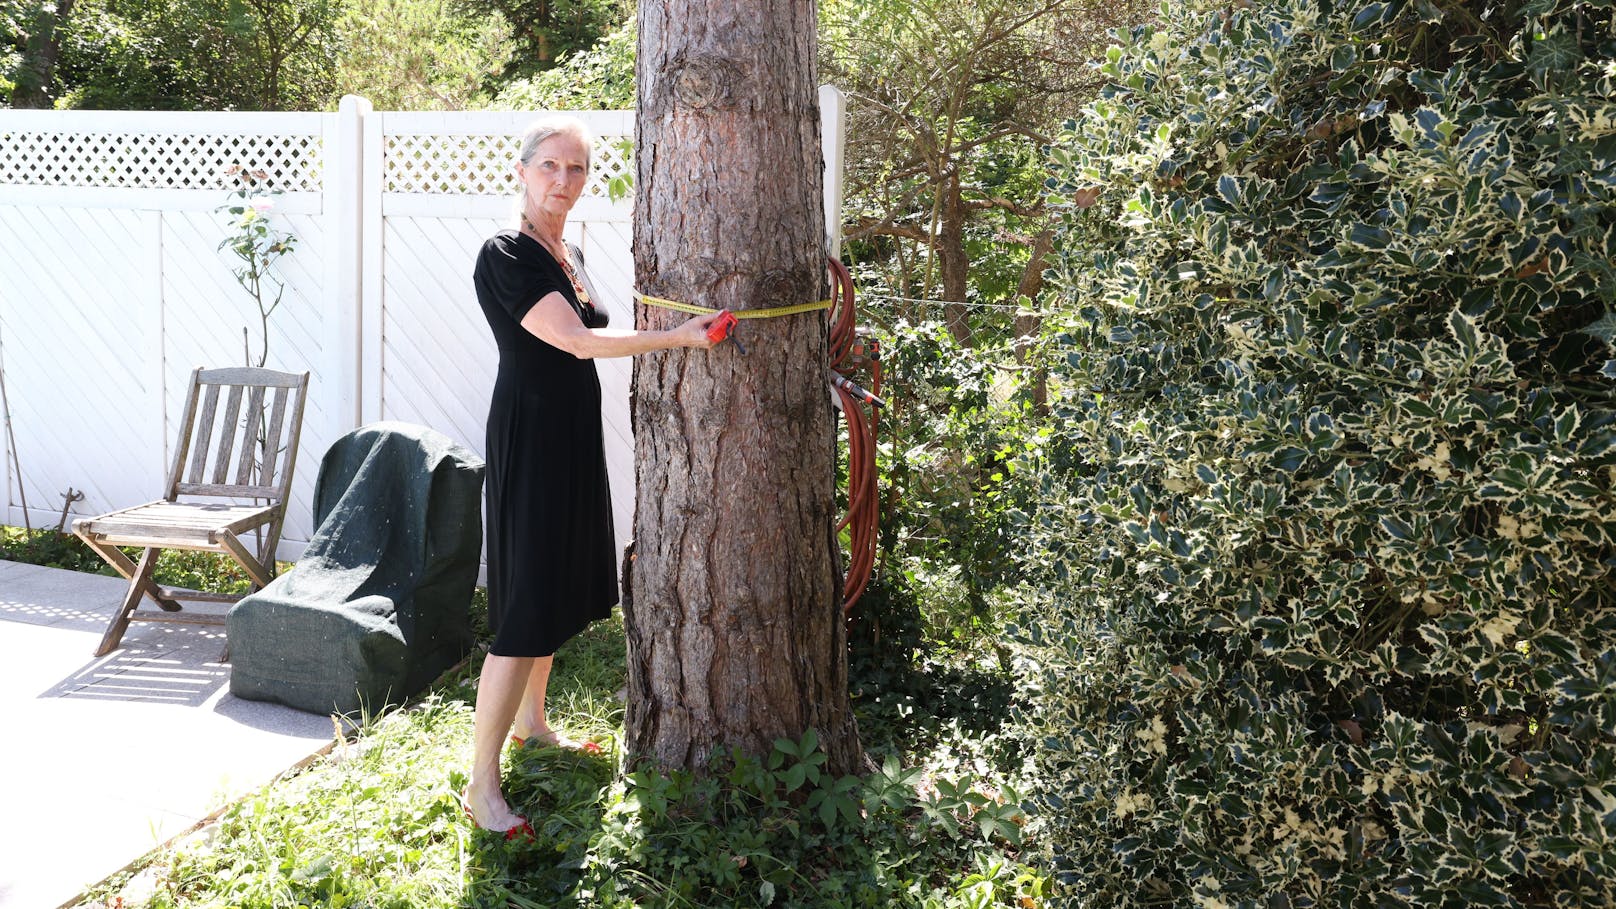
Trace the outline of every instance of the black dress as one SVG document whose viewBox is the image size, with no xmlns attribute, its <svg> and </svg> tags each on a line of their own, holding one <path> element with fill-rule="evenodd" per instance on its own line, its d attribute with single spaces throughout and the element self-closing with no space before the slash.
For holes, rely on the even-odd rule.
<svg viewBox="0 0 1616 909">
<path fill-rule="evenodd" d="M 610 494 L 604 453 L 600 387 L 594 363 L 553 347 L 522 328 L 519 322 L 540 298 L 559 291 L 587 327 L 603 326 L 605 313 L 580 302 L 570 279 L 550 253 L 530 236 L 506 229 L 485 241 L 473 272 L 476 294 L 499 349 L 499 366 L 487 420 L 486 451 L 486 499 L 489 614 L 495 637 L 491 654 L 521 657 L 547 656 L 592 621 L 607 617 L 618 600 Z"/>
</svg>

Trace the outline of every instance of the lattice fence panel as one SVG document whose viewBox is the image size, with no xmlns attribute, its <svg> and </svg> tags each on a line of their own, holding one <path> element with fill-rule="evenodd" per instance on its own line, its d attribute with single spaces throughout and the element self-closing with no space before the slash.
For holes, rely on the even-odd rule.
<svg viewBox="0 0 1616 909">
<path fill-rule="evenodd" d="M 0 130 L 0 184 L 145 189 L 234 189 L 238 184 L 233 168 L 262 175 L 257 181 L 259 188 L 285 192 L 318 191 L 322 188 L 323 144 L 318 135 L 197 134 L 102 131 L 44 131 Z"/>
<path fill-rule="evenodd" d="M 393 134 L 384 138 L 384 192 L 459 195 L 513 195 L 520 190 L 510 167 L 519 152 L 520 135 L 457 135 Z M 598 136 L 593 144 L 591 177 L 583 196 L 607 198 L 610 181 L 631 173 L 631 138 L 626 136 Z"/>
</svg>

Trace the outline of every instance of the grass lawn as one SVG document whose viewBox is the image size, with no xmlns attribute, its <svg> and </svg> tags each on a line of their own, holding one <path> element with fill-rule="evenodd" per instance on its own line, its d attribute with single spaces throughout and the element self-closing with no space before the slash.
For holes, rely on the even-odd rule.
<svg viewBox="0 0 1616 909">
<path fill-rule="evenodd" d="M 818 770 L 824 759 L 814 739 L 778 742 L 772 755 L 718 754 L 708 776 L 620 770 L 624 639 L 619 618 L 593 626 L 559 652 L 548 695 L 552 720 L 561 730 L 602 744 L 600 755 L 537 747 L 507 748 L 505 780 L 514 807 L 532 820 L 538 836 L 514 841 L 474 828 L 457 804 L 471 756 L 473 690 L 481 653 L 408 708 L 364 719 L 357 733 L 339 741 L 328 758 L 278 780 L 224 812 L 219 821 L 90 892 L 84 905 L 116 908 L 328 906 L 404 907 L 703 906 L 1035 907 L 1047 904 L 1048 881 L 1021 860 L 1030 826 L 1015 786 L 1027 745 L 1004 725 L 1016 705 L 1009 677 L 982 634 L 979 646 L 893 645 L 905 635 L 853 633 L 852 685 L 863 741 L 876 769 L 864 776 L 834 779 Z M 202 579 L 217 569 L 194 554 L 161 569 Z M 0 535 L 0 558 L 19 558 L 18 533 Z M 861 619 L 873 630 L 880 617 L 872 613 Z"/>
</svg>

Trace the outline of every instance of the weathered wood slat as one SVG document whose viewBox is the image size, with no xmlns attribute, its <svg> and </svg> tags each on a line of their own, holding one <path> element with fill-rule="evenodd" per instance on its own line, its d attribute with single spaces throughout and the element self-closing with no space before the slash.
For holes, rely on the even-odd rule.
<svg viewBox="0 0 1616 909">
<path fill-rule="evenodd" d="M 120 547 L 166 547 L 185 548 L 212 547 L 212 536 L 219 533 L 210 527 L 156 527 L 149 524 L 108 524 L 95 531 L 95 539 Z"/>
<path fill-rule="evenodd" d="M 146 548 L 168 549 L 201 552 L 221 552 L 219 545 L 206 537 L 199 537 L 191 539 L 182 539 L 175 537 L 151 538 L 125 538 L 113 536 L 102 537 L 103 542 L 110 545 Z"/>
<path fill-rule="evenodd" d="M 115 512 L 81 522 L 94 531 L 121 524 L 169 522 L 196 525 L 225 526 L 249 516 L 267 515 L 275 506 L 258 504 L 235 504 L 204 502 L 162 502 Z"/>
<path fill-rule="evenodd" d="M 296 396 L 292 403 L 292 411 L 289 424 L 290 434 L 285 447 L 285 462 L 282 470 L 281 493 L 277 500 L 283 505 L 290 498 L 292 481 L 301 437 L 303 418 L 307 397 L 309 374 L 304 372 L 296 390 Z M 282 526 L 278 523 L 272 530 L 271 539 L 278 541 Z"/>
<path fill-rule="evenodd" d="M 260 429 L 264 418 L 263 405 L 264 386 L 255 385 L 249 389 L 242 441 L 242 449 L 238 464 L 234 485 L 248 485 L 253 479 L 254 456 L 256 451 Z"/>
<path fill-rule="evenodd" d="M 176 496 L 176 488 L 183 478 L 184 461 L 190 447 L 193 436 L 194 424 L 198 403 L 198 377 L 203 370 L 199 366 L 192 371 L 187 395 L 180 423 L 181 435 L 174 452 L 174 463 L 170 471 L 164 494 L 165 498 L 172 499 Z"/>
<path fill-rule="evenodd" d="M 178 522 L 153 521 L 142 524 L 129 523 L 88 530 L 84 536 L 100 543 L 123 546 L 170 546 L 177 548 L 224 550 L 219 542 L 223 535 L 244 533 L 272 522 L 274 515 L 264 514 L 244 518 L 227 524 L 209 524 L 205 526 L 193 526 Z"/>
<path fill-rule="evenodd" d="M 198 423 L 194 443 L 196 447 L 189 474 L 191 483 L 203 482 L 208 453 L 213 433 L 213 426 L 217 408 L 219 385 L 210 385 L 207 389 Z M 201 386 L 193 385 L 193 396 Z"/>
<path fill-rule="evenodd" d="M 186 588 L 163 585 L 155 585 L 157 591 L 162 595 L 172 600 L 192 602 L 211 602 L 232 603 L 238 601 L 243 595 L 202 591 Z"/>
<path fill-rule="evenodd" d="M 158 550 L 149 549 L 144 552 L 134 575 L 131 580 L 123 601 L 115 614 L 95 652 L 95 656 L 100 657 L 116 648 L 127 628 L 132 615 L 141 598 L 149 586 L 150 578 L 155 566 Z"/>
<path fill-rule="evenodd" d="M 195 523 L 169 519 L 157 518 L 131 519 L 92 525 L 86 529 L 90 535 L 102 538 L 113 536 L 150 536 L 158 533 L 171 532 L 176 529 L 182 530 L 194 527 Z M 205 534 L 209 528 L 195 527 L 198 533 Z"/>
<path fill-rule="evenodd" d="M 240 534 L 266 524 L 278 527 L 284 514 L 285 508 L 284 503 L 278 503 L 269 506 L 265 506 L 265 510 L 259 514 L 245 515 L 235 520 L 225 529 L 231 533 Z"/>
<path fill-rule="evenodd" d="M 256 585 L 260 588 L 267 586 L 273 576 L 242 543 L 234 533 L 227 531 L 219 536 L 219 541 L 224 547 L 248 573 Z"/>
<path fill-rule="evenodd" d="M 130 515 L 113 521 L 96 522 L 87 526 L 87 531 L 93 534 L 104 534 L 132 528 L 153 527 L 193 527 L 201 529 L 212 528 L 221 529 L 249 515 L 239 513 L 195 514 L 188 516 L 179 513 L 165 512 L 158 513 Z"/>
<path fill-rule="evenodd" d="M 202 370 L 199 380 L 205 384 L 224 385 L 256 385 L 260 386 L 294 388 L 298 386 L 304 374 L 283 372 L 255 367 L 228 367 Z"/>
<path fill-rule="evenodd" d="M 247 486 L 212 484 L 196 484 L 182 483 L 177 486 L 176 493 L 182 495 L 214 496 L 240 498 L 274 498 L 280 494 L 279 486 L 254 485 Z"/>
<path fill-rule="evenodd" d="M 229 386 L 229 391 L 224 416 L 220 430 L 218 455 L 215 464 L 211 483 L 224 484 L 228 466 L 239 429 L 237 422 L 239 418 L 243 387 L 238 385 Z"/>
<path fill-rule="evenodd" d="M 279 447 L 289 390 L 283 388 L 277 388 L 274 394 L 266 439 L 264 465 L 258 482 L 266 487 L 273 484 L 281 454 Z"/>
<path fill-rule="evenodd" d="M 129 621 L 188 624 L 216 625 L 221 626 L 226 624 L 226 616 L 195 612 L 161 613 L 143 612 L 129 615 Z"/>
</svg>

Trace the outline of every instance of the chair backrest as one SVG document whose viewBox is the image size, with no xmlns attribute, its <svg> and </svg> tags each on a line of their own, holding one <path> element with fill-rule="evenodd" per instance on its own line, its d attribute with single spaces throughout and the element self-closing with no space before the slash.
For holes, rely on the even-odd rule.
<svg viewBox="0 0 1616 909">
<path fill-rule="evenodd" d="M 286 501 L 293 475 L 309 376 L 251 367 L 199 369 L 193 371 L 165 499 L 172 501 L 182 494 Z M 224 399 L 223 413 L 218 412 L 221 395 Z"/>
</svg>

